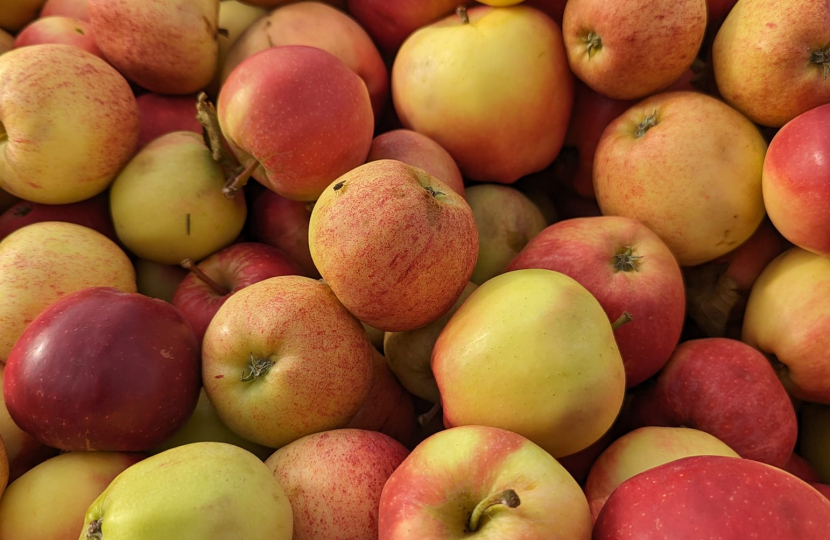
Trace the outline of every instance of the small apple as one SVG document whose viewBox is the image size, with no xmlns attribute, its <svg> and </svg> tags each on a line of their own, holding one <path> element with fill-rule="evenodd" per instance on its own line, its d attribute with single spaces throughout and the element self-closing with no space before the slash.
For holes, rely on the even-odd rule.
<svg viewBox="0 0 830 540">
<path fill-rule="evenodd" d="M 139 141 L 137 150 L 141 150 L 151 142 L 163 135 L 177 131 L 190 131 L 202 135 L 202 127 L 197 118 L 197 99 L 194 95 L 180 96 L 173 96 L 148 93 L 137 97 L 136 101 L 139 109 L 140 131 Z"/>
</svg>

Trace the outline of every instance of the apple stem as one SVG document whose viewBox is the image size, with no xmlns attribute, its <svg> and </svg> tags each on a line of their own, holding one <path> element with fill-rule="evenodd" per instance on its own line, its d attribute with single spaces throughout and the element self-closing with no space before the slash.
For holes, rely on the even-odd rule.
<svg viewBox="0 0 830 540">
<path fill-rule="evenodd" d="M 217 35 L 222 37 L 229 38 L 230 37 L 230 33 L 228 29 L 219 27 L 221 28 L 217 28 Z"/>
<path fill-rule="evenodd" d="M 633 320 L 633 316 L 628 312 L 624 311 L 620 317 L 612 324 L 612 331 L 616 331 L 617 329 Z"/>
<path fill-rule="evenodd" d="M 440 401 L 431 406 L 430 410 L 418 416 L 417 420 L 420 426 L 424 426 L 432 420 L 442 409 L 442 405 Z"/>
<path fill-rule="evenodd" d="M 86 536 L 88 540 L 103 540 L 102 523 L 103 519 L 97 519 L 90 522 L 87 529 Z"/>
<path fill-rule="evenodd" d="M 582 40 L 586 45 L 586 51 L 590 59 L 595 52 L 599 51 L 602 47 L 602 41 L 599 35 L 595 31 L 590 31 L 587 35 L 582 38 Z"/>
<path fill-rule="evenodd" d="M 657 110 L 655 109 L 652 114 L 644 118 L 644 120 L 638 125 L 636 133 L 637 137 L 643 137 L 648 130 L 653 127 L 657 125 Z"/>
<path fill-rule="evenodd" d="M 223 189 L 223 193 L 229 198 L 234 198 L 239 190 L 240 189 L 245 186 L 252 175 L 259 165 L 259 164 L 256 160 L 252 160 L 248 165 L 234 176 L 230 178 Z"/>
<path fill-rule="evenodd" d="M 268 358 L 262 358 L 256 357 L 251 351 L 249 364 L 243 372 L 242 378 L 242 382 L 251 382 L 265 375 L 273 366 L 276 363 Z"/>
<path fill-rule="evenodd" d="M 613 263 L 615 268 L 615 273 L 621 271 L 629 272 L 630 271 L 639 271 L 637 261 L 643 257 L 641 256 L 634 256 L 633 251 L 631 246 L 625 246 L 624 251 L 621 252 L 615 255 L 613 259 Z"/>
<path fill-rule="evenodd" d="M 489 497 L 478 504 L 473 511 L 470 517 L 468 527 L 471 532 L 478 531 L 480 524 L 480 520 L 486 511 L 495 506 L 504 505 L 510 508 L 515 508 L 519 506 L 521 501 L 515 491 L 510 488 Z"/>
<path fill-rule="evenodd" d="M 198 94 L 196 106 L 196 118 L 202 126 L 205 142 L 211 152 L 213 160 L 222 165 L 223 169 L 235 169 L 238 165 L 237 160 L 228 152 L 223 143 L 223 138 L 216 109 L 213 103 L 209 101 L 207 94 L 203 91 Z"/>
<path fill-rule="evenodd" d="M 823 49 L 820 49 L 813 52 L 811 57 L 811 61 L 816 64 L 823 66 L 823 73 L 824 79 L 827 79 L 830 74 L 830 46 L 828 46 Z"/>
<path fill-rule="evenodd" d="M 194 274 L 198 278 L 212 288 L 215 292 L 221 296 L 225 296 L 231 292 L 220 285 L 206 274 L 203 270 L 198 267 L 193 259 L 187 258 L 180 263 L 180 266 Z"/>
<path fill-rule="evenodd" d="M 463 24 L 469 24 L 470 22 L 468 14 L 466 5 L 461 4 L 457 7 L 455 11 L 456 15 L 461 19 Z"/>
</svg>

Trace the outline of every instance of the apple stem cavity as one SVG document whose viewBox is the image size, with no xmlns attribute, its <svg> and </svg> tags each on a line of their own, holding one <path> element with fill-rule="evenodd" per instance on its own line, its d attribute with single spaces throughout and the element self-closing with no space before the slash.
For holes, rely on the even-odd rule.
<svg viewBox="0 0 830 540">
<path fill-rule="evenodd" d="M 631 246 L 625 246 L 624 251 L 616 254 L 613 258 L 613 264 L 615 268 L 615 273 L 621 271 L 628 272 L 635 271 L 639 271 L 638 265 L 637 261 L 643 257 L 633 255 L 633 251 Z"/>
<path fill-rule="evenodd" d="M 602 41 L 599 35 L 595 31 L 590 31 L 586 36 L 582 37 L 582 41 L 586 44 L 586 51 L 590 59 L 593 55 L 602 48 Z"/>
<path fill-rule="evenodd" d="M 657 110 L 655 109 L 652 114 L 644 118 L 644 120 L 638 125 L 636 134 L 638 138 L 643 137 L 649 129 L 657 125 Z"/>
<path fill-rule="evenodd" d="M 245 370 L 243 369 L 242 382 L 252 382 L 265 375 L 273 366 L 276 363 L 268 358 L 264 358 L 256 357 L 251 351 L 250 356 L 250 360 Z"/>
<path fill-rule="evenodd" d="M 474 532 L 478 531 L 480 525 L 480 521 L 485 512 L 495 506 L 505 505 L 509 508 L 515 508 L 519 506 L 521 501 L 517 493 L 512 489 L 508 489 L 495 494 L 480 502 L 474 509 L 469 520 L 468 527 L 470 532 Z"/>
<path fill-rule="evenodd" d="M 180 264 L 181 267 L 189 271 L 205 283 L 219 295 L 222 296 L 226 296 L 231 291 L 220 285 L 206 274 L 203 270 L 198 267 L 193 259 L 188 258 L 183 260 Z"/>
<path fill-rule="evenodd" d="M 445 193 L 440 191 L 435 190 L 433 187 L 429 186 L 425 186 L 424 189 L 435 198 L 439 195 L 445 195 Z"/>
<path fill-rule="evenodd" d="M 616 331 L 619 328 L 633 320 L 633 316 L 628 312 L 624 311 L 620 317 L 612 324 L 612 331 Z"/>
<path fill-rule="evenodd" d="M 229 198 L 234 198 L 240 189 L 245 186 L 252 175 L 259 165 L 259 164 L 256 160 L 252 160 L 248 165 L 234 176 L 230 178 L 223 189 L 223 193 Z"/>
<path fill-rule="evenodd" d="M 461 4 L 457 7 L 455 11 L 456 15 L 460 18 L 463 24 L 469 24 L 470 22 L 468 14 L 466 5 Z"/>
<path fill-rule="evenodd" d="M 89 523 L 85 537 L 89 540 L 103 540 L 102 523 L 103 519 L 96 519 Z"/>
<path fill-rule="evenodd" d="M 811 61 L 816 64 L 823 67 L 823 73 L 824 79 L 827 79 L 830 74 L 830 45 L 826 46 L 828 47 L 814 51 L 811 56 Z"/>
<path fill-rule="evenodd" d="M 440 401 L 432 406 L 429 411 L 419 415 L 417 418 L 417 420 L 420 426 L 424 426 L 430 422 L 442 409 L 442 405 Z"/>
</svg>

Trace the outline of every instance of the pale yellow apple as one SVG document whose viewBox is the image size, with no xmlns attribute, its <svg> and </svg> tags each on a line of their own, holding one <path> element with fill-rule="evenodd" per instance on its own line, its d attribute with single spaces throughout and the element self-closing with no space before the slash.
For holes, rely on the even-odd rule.
<svg viewBox="0 0 830 540">
<path fill-rule="evenodd" d="M 218 27 L 222 32 L 218 34 L 218 43 L 217 66 L 213 78 L 207 87 L 206 92 L 215 98 L 218 94 L 221 86 L 222 76 L 226 60 L 230 51 L 240 36 L 256 21 L 269 13 L 266 9 L 240 2 L 236 0 L 221 1 L 219 6 Z"/>
<path fill-rule="evenodd" d="M 133 93 L 125 78 L 105 61 L 77 47 L 60 44 L 42 44 L 15 49 L 0 56 L 0 188 L 23 199 L 46 204 L 66 204 L 88 199 L 105 190 L 134 153 L 139 137 L 138 107 Z"/>
<path fill-rule="evenodd" d="M 830 484 L 830 406 L 811 403 L 804 403 L 799 412 L 799 450 L 801 454 L 817 471 L 822 482 Z"/>
<path fill-rule="evenodd" d="M 573 454 L 596 442 L 611 426 L 621 409 L 625 388 L 624 368 L 609 319 L 595 297 L 576 281 L 558 272 L 538 269 L 524 269 L 499 275 L 481 285 L 451 318 L 437 340 L 432 355 L 432 367 L 439 389 L 447 426 L 484 425 L 510 430 L 526 437 L 557 457 Z"/>
<path fill-rule="evenodd" d="M 135 271 L 126 254 L 112 241 L 97 231 L 79 225 L 62 222 L 39 222 L 19 229 L 0 241 L 0 347 L 0 361 L 5 362 L 14 344 L 31 321 L 44 309 L 59 299 L 71 293 L 87 287 L 114 287 L 125 292 L 136 292 Z"/>
<path fill-rule="evenodd" d="M 253 454 L 235 445 L 215 442 L 200 442 L 177 447 L 147 458 L 119 474 L 90 506 L 79 534 L 79 540 L 101 539 L 124 540 L 174 539 L 179 540 L 291 540 L 293 513 L 287 497 L 267 466 Z"/>
<path fill-rule="evenodd" d="M 107 487 L 116 476 L 143 457 L 139 454 L 108 452 L 69 452 L 51 458 L 31 469 L 11 484 L 0 501 L 0 538 L 20 540 L 55 540 L 74 539 L 84 522 L 84 516 L 88 507 Z"/>
<path fill-rule="evenodd" d="M 38 12 L 46 0 L 0 0 L 0 28 L 13 32 L 18 31 L 38 16 Z"/>
<path fill-rule="evenodd" d="M 0 28 L 0 54 L 7 52 L 13 48 L 14 42 L 14 37 L 5 31 Z"/>
<path fill-rule="evenodd" d="M 753 285 L 746 307 L 741 340 L 770 356 L 779 377 L 791 396 L 807 401 L 830 404 L 830 313 L 830 259 L 796 247 L 788 250 L 769 263 Z"/>
<path fill-rule="evenodd" d="M 227 198 L 222 191 L 225 181 L 221 166 L 212 159 L 211 153 L 200 134 L 181 131 L 161 136 L 146 146 L 131 160 L 114 181 L 110 193 L 110 206 L 117 236 L 126 247 L 141 258 L 161 264 L 179 264 L 185 257 L 198 261 L 231 244 L 238 236 L 244 225 L 247 213 L 244 195 L 241 190 L 233 199 Z"/>
<path fill-rule="evenodd" d="M 591 510 L 592 518 L 595 522 L 601 509 L 614 489 L 628 479 L 640 473 L 666 463 L 686 457 L 702 455 L 719 455 L 739 458 L 740 456 L 725 443 L 704 431 L 681 427 L 656 427 L 650 426 L 637 429 L 621 437 L 611 444 L 596 460 L 589 473 L 585 486 L 585 491 Z"/>
</svg>

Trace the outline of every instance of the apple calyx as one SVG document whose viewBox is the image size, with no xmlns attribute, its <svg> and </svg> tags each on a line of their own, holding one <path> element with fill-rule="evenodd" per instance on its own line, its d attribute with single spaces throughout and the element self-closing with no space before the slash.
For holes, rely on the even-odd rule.
<svg viewBox="0 0 830 540">
<path fill-rule="evenodd" d="M 89 540 L 103 540 L 102 524 L 103 520 L 100 518 L 90 522 L 87 529 L 86 535 L 85 537 Z"/>
<path fill-rule="evenodd" d="M 243 371 L 242 382 L 252 382 L 265 375 L 273 366 L 276 363 L 268 358 L 256 357 L 251 351 L 250 356 L 250 361 Z"/>
<path fill-rule="evenodd" d="M 193 259 L 188 258 L 183 260 L 180 264 L 181 267 L 189 271 L 206 284 L 220 296 L 227 296 L 231 291 L 220 285 L 206 274 L 203 270 L 198 267 Z"/>
<path fill-rule="evenodd" d="M 645 117 L 642 122 L 638 125 L 636 135 L 639 138 L 644 136 L 649 129 L 657 125 L 657 110 L 655 109 L 651 115 Z"/>
<path fill-rule="evenodd" d="M 512 489 L 508 489 L 501 492 L 497 493 L 478 503 L 471 515 L 468 524 L 468 531 L 475 532 L 479 530 L 481 517 L 492 507 L 503 505 L 509 508 L 515 508 L 519 506 L 521 502 L 517 493 Z"/>
<path fill-rule="evenodd" d="M 633 316 L 629 312 L 625 311 L 620 316 L 612 325 L 612 331 L 616 331 L 619 328 L 633 320 Z"/>
<path fill-rule="evenodd" d="M 598 51 L 602 49 L 602 41 L 599 35 L 595 31 L 591 31 L 580 39 L 586 44 L 586 50 L 589 59 Z"/>
<path fill-rule="evenodd" d="M 828 47 L 814 51 L 811 56 L 811 62 L 823 67 L 823 76 L 826 80 L 830 74 L 830 45 L 826 46 Z"/>
<path fill-rule="evenodd" d="M 622 271 L 626 272 L 639 271 L 638 265 L 637 261 L 644 256 L 637 256 L 633 255 L 633 251 L 631 246 L 625 246 L 624 250 L 613 257 L 613 264 L 615 268 L 615 273 Z"/>
<path fill-rule="evenodd" d="M 469 24 L 470 22 L 468 14 L 466 5 L 462 4 L 457 7 L 455 11 L 456 15 L 460 18 L 463 24 Z"/>
</svg>

